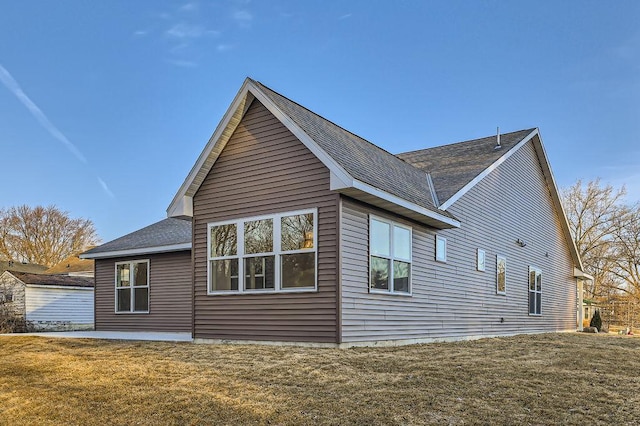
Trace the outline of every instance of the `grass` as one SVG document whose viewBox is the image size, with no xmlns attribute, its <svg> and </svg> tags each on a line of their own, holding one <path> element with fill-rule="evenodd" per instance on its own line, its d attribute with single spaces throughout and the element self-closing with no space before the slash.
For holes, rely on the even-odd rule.
<svg viewBox="0 0 640 426">
<path fill-rule="evenodd" d="M 640 338 L 575 333 L 535 335 L 389 348 L 324 349 L 262 346 L 229 346 L 48 338 L 21 336 L 0 336 L 0 425 L 127 424 L 135 425 L 184 424 L 354 424 L 358 425 L 417 424 L 602 424 L 631 425 L 640 424 Z"/>
</svg>

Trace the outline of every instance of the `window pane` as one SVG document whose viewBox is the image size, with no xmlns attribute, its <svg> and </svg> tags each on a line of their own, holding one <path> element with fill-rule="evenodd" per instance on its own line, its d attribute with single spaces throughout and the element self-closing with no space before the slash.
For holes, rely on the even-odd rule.
<svg viewBox="0 0 640 426">
<path fill-rule="evenodd" d="M 311 252 L 312 253 L 302 253 L 283 255 L 281 257 L 281 282 L 282 288 L 290 288 L 315 287 L 315 253 Z"/>
<path fill-rule="evenodd" d="M 237 254 L 237 224 L 230 224 L 226 225 L 222 225 L 211 227 L 211 234 L 210 238 L 211 242 L 211 257 L 231 256 Z"/>
<path fill-rule="evenodd" d="M 135 288 L 134 291 L 134 299 L 135 297 L 134 306 L 134 311 L 141 311 L 145 312 L 148 311 L 148 294 L 149 288 Z"/>
<path fill-rule="evenodd" d="M 227 259 L 225 260 L 215 260 L 211 261 L 210 268 L 211 277 L 210 278 L 211 291 L 238 291 L 238 259 Z"/>
<path fill-rule="evenodd" d="M 372 219 L 370 228 L 371 239 L 371 246 L 370 250 L 372 255 L 390 256 L 390 228 L 389 224 Z"/>
<path fill-rule="evenodd" d="M 409 284 L 410 268 L 410 264 L 405 262 L 394 261 L 394 276 L 393 274 L 394 290 L 396 292 L 409 292 Z"/>
<path fill-rule="evenodd" d="M 309 249 L 314 248 L 313 221 L 313 213 L 305 214 L 282 217 L 281 222 L 281 250 L 285 251 L 305 249 Z"/>
<path fill-rule="evenodd" d="M 389 260 L 371 256 L 370 285 L 372 289 L 378 289 L 389 290 Z"/>
<path fill-rule="evenodd" d="M 529 277 L 529 288 L 531 291 L 535 290 L 535 286 L 536 276 L 535 270 L 530 270 Z"/>
<path fill-rule="evenodd" d="M 497 263 L 497 293 L 504 293 L 506 290 L 506 259 L 502 258 L 498 258 Z"/>
<path fill-rule="evenodd" d="M 131 307 L 130 303 L 131 299 L 130 295 L 131 290 L 128 288 L 118 288 L 117 291 L 117 306 L 116 310 L 119 312 L 129 312 Z"/>
<path fill-rule="evenodd" d="M 130 269 L 129 264 L 117 264 L 117 270 L 116 283 L 117 287 L 128 287 L 130 284 Z"/>
<path fill-rule="evenodd" d="M 275 289 L 274 268 L 274 256 L 259 256 L 261 257 L 244 258 L 245 270 L 245 289 Z"/>
<path fill-rule="evenodd" d="M 133 267 L 134 269 L 134 277 L 133 286 L 147 286 L 148 284 L 147 276 L 148 272 L 148 267 L 147 269 L 148 264 L 145 262 L 141 262 L 139 263 L 135 263 Z"/>
<path fill-rule="evenodd" d="M 273 252 L 273 219 L 265 219 L 263 220 L 249 221 L 244 223 L 244 237 L 245 253 L 248 254 Z"/>
<path fill-rule="evenodd" d="M 540 293 L 536 293 L 536 314 L 540 314 L 541 312 L 541 295 Z"/>
<path fill-rule="evenodd" d="M 394 257 L 406 260 L 411 260 L 411 231 L 402 227 L 394 226 L 393 231 Z"/>
<path fill-rule="evenodd" d="M 536 313 L 535 308 L 536 303 L 535 300 L 535 293 L 533 292 L 529 292 L 529 312 L 530 314 L 534 314 Z"/>
<path fill-rule="evenodd" d="M 446 261 L 446 239 L 442 237 L 436 237 L 436 260 L 441 261 Z"/>
<path fill-rule="evenodd" d="M 536 289 L 539 293 L 541 290 L 541 273 L 538 271 L 535 278 L 536 278 Z"/>
</svg>

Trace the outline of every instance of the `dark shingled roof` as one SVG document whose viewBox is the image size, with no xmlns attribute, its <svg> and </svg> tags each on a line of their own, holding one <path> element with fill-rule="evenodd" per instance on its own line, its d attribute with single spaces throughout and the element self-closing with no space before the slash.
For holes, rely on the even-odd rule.
<svg viewBox="0 0 640 426">
<path fill-rule="evenodd" d="M 117 251 L 168 246 L 191 243 L 192 229 L 190 219 L 167 218 L 158 222 L 89 250 L 82 254 L 86 255 Z"/>
<path fill-rule="evenodd" d="M 10 271 L 11 274 L 26 284 L 76 287 L 94 287 L 94 279 L 90 277 L 72 276 L 60 274 L 59 275 L 45 274 L 36 274 Z"/>
<path fill-rule="evenodd" d="M 256 84 L 271 101 L 286 114 L 331 157 L 355 179 L 430 210 L 449 217 L 448 213 L 437 209 L 433 202 L 428 182 L 424 172 L 401 160 L 392 154 L 320 116 L 258 82 L 250 80 Z"/>
<path fill-rule="evenodd" d="M 496 135 L 488 137 L 398 154 L 397 157 L 431 175 L 439 202 L 444 203 L 466 185 L 521 141 L 534 130 L 533 128 L 499 135 L 502 149 L 494 149 L 496 145 Z"/>
</svg>

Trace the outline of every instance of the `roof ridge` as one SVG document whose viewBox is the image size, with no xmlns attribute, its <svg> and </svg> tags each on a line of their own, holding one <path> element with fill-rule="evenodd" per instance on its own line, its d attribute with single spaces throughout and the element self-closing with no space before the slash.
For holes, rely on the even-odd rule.
<svg viewBox="0 0 640 426">
<path fill-rule="evenodd" d="M 473 142 L 481 140 L 495 137 L 497 135 L 491 135 L 483 137 L 456 142 L 438 145 L 432 147 L 424 148 L 416 150 L 403 152 L 395 154 L 395 156 L 404 155 L 422 152 L 438 148 L 446 147 L 450 147 L 454 145 L 459 145 Z M 523 129 L 504 133 L 500 133 L 501 138 L 503 136 L 524 132 L 530 133 L 536 129 L 534 126 L 533 128 Z"/>
<path fill-rule="evenodd" d="M 387 154 L 391 157 L 396 159 L 403 163 L 404 163 L 413 168 L 420 170 L 414 166 L 399 158 L 394 154 L 379 146 L 373 143 L 359 135 L 347 129 L 317 113 L 301 104 L 274 90 L 260 82 L 247 77 L 251 82 L 256 83 L 262 87 L 270 91 L 294 104 L 303 109 L 336 127 L 348 134 L 352 135 L 362 141 L 377 149 L 378 150 Z"/>
</svg>

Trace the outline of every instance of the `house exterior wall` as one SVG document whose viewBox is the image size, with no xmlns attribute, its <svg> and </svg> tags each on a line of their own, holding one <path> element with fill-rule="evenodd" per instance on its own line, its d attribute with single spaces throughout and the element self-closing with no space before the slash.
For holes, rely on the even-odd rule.
<svg viewBox="0 0 640 426">
<path fill-rule="evenodd" d="M 394 216 L 346 198 L 341 202 L 342 304 L 342 341 L 352 343 L 385 340 L 418 340 L 460 338 L 552 331 L 576 330 L 576 282 L 573 276 L 573 262 L 532 144 L 529 142 L 481 181 L 448 209 L 462 224 L 459 229 L 435 230 Z M 368 214 L 388 218 L 413 227 L 412 296 L 371 294 L 368 290 Z M 528 312 L 528 279 L 529 265 L 542 269 L 542 316 L 531 316 Z M 496 254 L 507 257 L 506 295 L 496 294 Z M 447 263 L 435 262 L 435 234 L 447 237 Z M 476 251 L 479 247 L 486 252 L 486 271 L 476 271 Z M 523 240 L 527 246 L 521 247 L 515 243 L 516 239 Z"/>
<path fill-rule="evenodd" d="M 36 330 L 60 331 L 67 330 L 80 330 L 93 329 L 94 303 L 94 288 L 70 288 L 34 286 L 27 285 L 25 291 L 25 304 L 26 320 L 30 322 Z"/>
<path fill-rule="evenodd" d="M 257 100 L 250 107 L 193 199 L 194 293 L 194 335 L 195 339 L 324 342 L 335 343 L 338 339 L 337 308 L 337 209 L 339 196 L 329 190 L 329 171 L 299 140 Z M 304 209 L 317 209 L 318 218 L 317 253 L 317 292 L 255 294 L 207 295 L 207 223 Z"/>
<path fill-rule="evenodd" d="M 192 282 L 191 251 L 186 251 L 106 259 L 96 259 L 95 264 L 96 287 L 95 292 L 95 329 L 101 331 L 154 331 L 177 332 L 190 332 L 192 327 Z M 149 313 L 115 313 L 115 264 L 120 261 L 149 260 Z"/>
<path fill-rule="evenodd" d="M 18 318 L 25 319 L 25 285 L 23 283 L 8 272 L 5 272 L 0 275 L 0 305 L 11 314 Z M 11 302 L 6 300 L 11 297 Z"/>
</svg>

